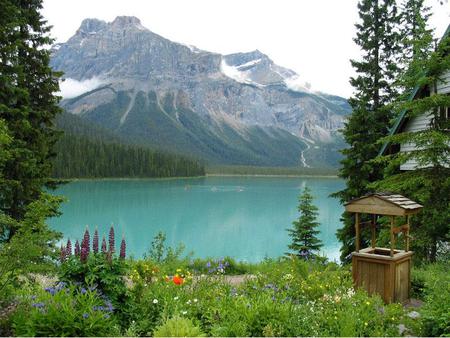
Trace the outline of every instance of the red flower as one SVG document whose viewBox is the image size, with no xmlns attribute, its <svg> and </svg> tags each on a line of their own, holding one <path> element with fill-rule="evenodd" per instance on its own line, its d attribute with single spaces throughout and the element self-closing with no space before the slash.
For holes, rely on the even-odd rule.
<svg viewBox="0 0 450 338">
<path fill-rule="evenodd" d="M 173 280 L 174 284 L 179 285 L 183 284 L 184 280 L 183 278 L 177 275 L 176 274 L 173 278 Z"/>
</svg>

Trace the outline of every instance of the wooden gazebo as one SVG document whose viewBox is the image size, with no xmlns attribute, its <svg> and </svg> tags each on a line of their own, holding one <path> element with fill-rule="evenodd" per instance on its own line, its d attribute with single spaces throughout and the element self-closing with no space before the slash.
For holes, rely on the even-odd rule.
<svg viewBox="0 0 450 338">
<path fill-rule="evenodd" d="M 352 254 L 352 273 L 355 286 L 365 288 L 369 294 L 376 293 L 380 295 L 386 303 L 395 302 L 403 302 L 409 299 L 410 287 L 410 275 L 412 251 L 409 250 L 410 234 L 410 217 L 423 209 L 421 205 L 401 195 L 388 193 L 374 193 L 352 200 L 345 204 L 345 211 L 355 213 L 355 225 L 356 235 L 355 244 L 356 250 Z M 390 216 L 390 248 L 376 247 L 376 229 L 378 216 Z M 370 226 L 371 232 L 371 247 L 360 249 L 361 226 Z M 405 250 L 396 249 L 396 236 L 401 232 L 405 237 Z M 405 222 L 402 226 L 395 226 L 397 217 L 403 217 Z M 369 221 L 361 222 L 361 214 L 370 214 Z"/>
</svg>

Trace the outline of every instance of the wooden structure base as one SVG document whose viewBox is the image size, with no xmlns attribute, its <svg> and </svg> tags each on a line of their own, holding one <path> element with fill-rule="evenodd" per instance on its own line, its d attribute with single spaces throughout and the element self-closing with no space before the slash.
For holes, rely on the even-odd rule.
<svg viewBox="0 0 450 338">
<path fill-rule="evenodd" d="M 377 293 L 382 297 L 385 303 L 398 302 L 402 303 L 408 300 L 410 291 L 410 276 L 412 251 L 395 250 L 392 257 L 390 248 L 370 247 L 352 253 L 352 268 L 353 280 L 356 287 L 362 287 L 370 294 Z"/>
</svg>

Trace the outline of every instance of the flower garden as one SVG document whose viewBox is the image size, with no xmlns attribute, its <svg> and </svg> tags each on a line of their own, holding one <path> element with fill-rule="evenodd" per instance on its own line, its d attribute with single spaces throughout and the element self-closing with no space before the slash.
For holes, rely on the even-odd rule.
<svg viewBox="0 0 450 338">
<path fill-rule="evenodd" d="M 423 299 L 424 304 L 419 310 L 420 318 L 410 318 L 411 311 L 398 304 L 385 305 L 379 297 L 370 297 L 364 291 L 354 290 L 349 268 L 321 260 L 306 261 L 296 258 L 283 258 L 252 264 L 236 263 L 231 257 L 217 260 L 195 259 L 179 255 L 180 251 L 160 248 L 159 261 L 149 257 L 138 260 L 126 257 L 126 242 L 122 239 L 118 255 L 115 249 L 114 229 L 111 228 L 107 242 L 105 238 L 100 242 L 97 230 L 91 242 L 89 231 L 86 231 L 81 242 L 76 241 L 73 250 L 70 239 L 61 249 L 60 262 L 50 281 L 38 282 L 38 278 L 26 280 L 11 302 L 12 306 L 8 314 L 0 314 L 0 333 L 21 336 L 319 336 L 372 336 L 433 335 L 449 334 L 449 278 L 443 264 L 414 270 L 413 285 L 415 297 Z M 238 281 L 233 277 L 237 275 L 242 276 Z"/>
</svg>

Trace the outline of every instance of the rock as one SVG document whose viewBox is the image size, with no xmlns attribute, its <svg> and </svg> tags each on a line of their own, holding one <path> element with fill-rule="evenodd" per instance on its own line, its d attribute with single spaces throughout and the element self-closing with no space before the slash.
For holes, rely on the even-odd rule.
<svg viewBox="0 0 450 338">
<path fill-rule="evenodd" d="M 411 319 L 416 319 L 420 318 L 420 313 L 416 311 L 412 311 L 408 313 L 408 317 L 413 318 Z"/>
<path fill-rule="evenodd" d="M 404 324 L 399 324 L 398 326 L 399 334 L 400 336 L 404 334 L 408 329 Z"/>
</svg>

